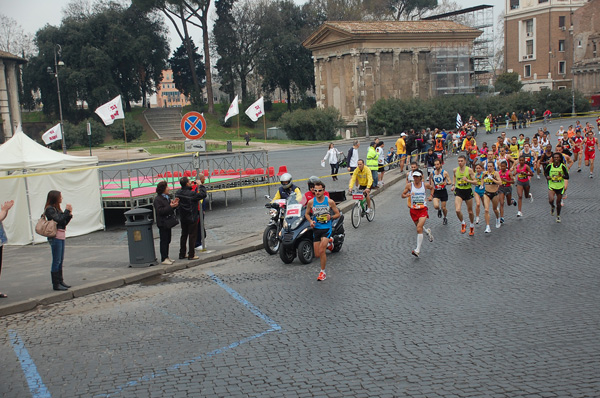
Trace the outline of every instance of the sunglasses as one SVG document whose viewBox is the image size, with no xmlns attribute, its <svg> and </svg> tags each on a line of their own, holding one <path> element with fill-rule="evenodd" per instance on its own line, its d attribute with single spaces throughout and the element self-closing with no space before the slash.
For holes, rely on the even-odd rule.
<svg viewBox="0 0 600 398">
<path fill-rule="evenodd" d="M 314 192 L 322 192 L 325 190 L 323 189 L 314 189 Z"/>
</svg>

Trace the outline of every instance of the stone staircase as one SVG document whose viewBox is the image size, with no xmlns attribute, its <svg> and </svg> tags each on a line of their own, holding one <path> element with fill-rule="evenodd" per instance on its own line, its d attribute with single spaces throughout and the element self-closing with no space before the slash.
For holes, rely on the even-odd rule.
<svg viewBox="0 0 600 398">
<path fill-rule="evenodd" d="M 143 113 L 146 120 L 159 139 L 166 140 L 184 140 L 185 138 L 180 129 L 180 124 L 182 116 L 181 112 L 181 108 L 152 108 L 147 110 Z"/>
</svg>

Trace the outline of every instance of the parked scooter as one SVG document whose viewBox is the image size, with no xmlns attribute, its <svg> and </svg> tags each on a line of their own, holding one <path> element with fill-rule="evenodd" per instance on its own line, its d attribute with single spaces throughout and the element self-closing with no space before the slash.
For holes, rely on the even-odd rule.
<svg viewBox="0 0 600 398">
<path fill-rule="evenodd" d="M 283 262 L 287 264 L 291 263 L 297 255 L 301 263 L 306 264 L 311 263 L 314 256 L 313 237 L 313 230 L 309 222 L 305 217 L 306 207 L 297 202 L 295 195 L 291 195 L 287 201 L 285 215 L 282 227 L 279 254 Z M 339 252 L 343 245 L 345 234 L 343 223 L 344 214 L 340 214 L 339 218 L 332 221 L 333 252 Z"/>
<path fill-rule="evenodd" d="M 270 217 L 269 223 L 265 229 L 263 235 L 263 242 L 265 251 L 272 255 L 276 254 L 279 250 L 280 246 L 281 232 L 286 211 L 286 199 L 279 199 L 264 205 L 268 209 L 268 213 Z M 271 198 L 265 194 L 265 198 L 271 201 Z"/>
</svg>

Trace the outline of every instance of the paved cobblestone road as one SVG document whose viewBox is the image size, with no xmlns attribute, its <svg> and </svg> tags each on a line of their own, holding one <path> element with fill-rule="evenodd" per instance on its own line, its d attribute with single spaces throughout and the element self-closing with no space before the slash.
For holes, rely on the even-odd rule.
<svg viewBox="0 0 600 398">
<path fill-rule="evenodd" d="M 600 208 L 598 180 L 574 172 L 560 225 L 550 215 L 543 181 L 533 180 L 534 204 L 524 203 L 522 220 L 515 218 L 516 208 L 508 208 L 504 227 L 484 235 L 484 225 L 478 225 L 474 237 L 462 235 L 451 203 L 449 225 L 443 226 L 434 213 L 428 222 L 435 236 L 435 243 L 424 242 L 421 259 L 410 256 L 416 237 L 399 184 L 378 195 L 376 220 L 354 230 L 346 218 L 347 241 L 340 253 L 329 256 L 328 280 L 317 283 L 318 263 L 284 265 L 279 258 L 261 251 L 216 263 L 208 270 L 190 269 L 166 276 L 166 280 L 130 286 L 53 305 L 31 312 L 2 318 L 0 337 L 0 397 L 52 396 L 183 397 L 187 396 L 254 397 L 600 397 L 600 343 L 598 339 L 600 313 L 598 217 Z"/>
</svg>

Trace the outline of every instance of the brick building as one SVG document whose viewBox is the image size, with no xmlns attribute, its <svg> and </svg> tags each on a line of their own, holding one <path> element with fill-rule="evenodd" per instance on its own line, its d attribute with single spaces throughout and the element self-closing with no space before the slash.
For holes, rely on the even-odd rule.
<svg viewBox="0 0 600 398">
<path fill-rule="evenodd" d="M 393 21 L 381 22 L 326 22 L 304 41 L 303 45 L 312 52 L 314 64 L 316 100 L 319 107 L 336 107 L 347 122 L 363 121 L 370 106 L 382 98 L 428 98 L 438 95 L 468 93 L 473 91 L 472 75 L 473 67 L 471 56 L 474 40 L 483 32 L 452 21 Z"/>
<path fill-rule="evenodd" d="M 589 3 L 575 11 L 573 16 L 574 26 L 573 36 L 574 40 L 573 69 L 575 89 L 587 96 L 597 95 L 600 94 L 600 0 L 592 0 Z"/>
<path fill-rule="evenodd" d="M 550 89 L 571 89 L 573 78 L 572 72 L 574 47 L 573 36 L 573 13 L 586 4 L 589 0 L 506 0 L 504 64 L 507 71 L 518 73 L 523 84 L 523 89 L 529 91 L 538 91 L 545 88 Z"/>
<path fill-rule="evenodd" d="M 156 95 L 157 97 L 157 106 L 166 108 L 171 107 L 181 107 L 191 104 L 185 95 L 178 91 L 173 80 L 173 73 L 171 69 L 162 70 L 162 81 L 158 86 Z"/>
</svg>

